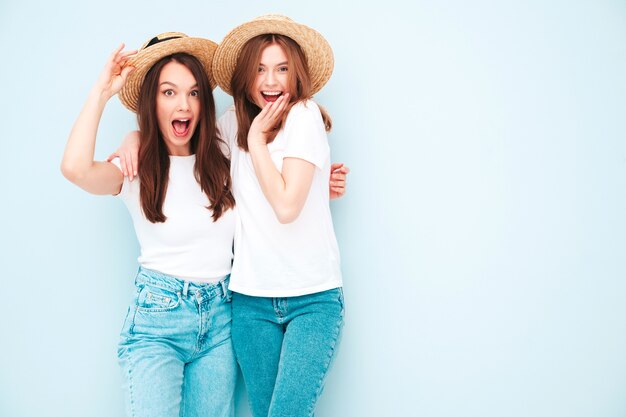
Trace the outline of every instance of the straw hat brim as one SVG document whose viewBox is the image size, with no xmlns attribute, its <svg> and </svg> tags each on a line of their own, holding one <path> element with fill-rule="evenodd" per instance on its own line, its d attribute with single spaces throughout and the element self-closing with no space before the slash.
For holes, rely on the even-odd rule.
<svg viewBox="0 0 626 417">
<path fill-rule="evenodd" d="M 217 44 L 207 39 L 190 37 L 186 36 L 183 37 L 166 40 L 141 49 L 136 55 L 130 59 L 127 64 L 135 67 L 135 70 L 130 73 L 124 86 L 118 94 L 119 98 L 123 105 L 133 112 L 137 112 L 138 103 L 140 91 L 144 80 L 147 73 L 154 64 L 164 57 L 177 53 L 186 53 L 195 57 L 201 62 L 205 70 L 212 89 L 215 88 L 216 84 L 212 71 L 212 65 L 213 57 L 217 48 Z"/>
<path fill-rule="evenodd" d="M 265 15 L 243 24 L 230 31 L 219 45 L 213 59 L 213 73 L 216 81 L 222 90 L 231 95 L 231 80 L 240 54 L 245 43 L 256 36 L 266 34 L 278 34 L 286 36 L 298 43 L 305 55 L 311 78 L 312 88 L 312 94 L 318 92 L 330 78 L 334 67 L 334 57 L 330 45 L 320 33 L 306 25 L 300 24 L 284 16 L 278 15 Z"/>
</svg>

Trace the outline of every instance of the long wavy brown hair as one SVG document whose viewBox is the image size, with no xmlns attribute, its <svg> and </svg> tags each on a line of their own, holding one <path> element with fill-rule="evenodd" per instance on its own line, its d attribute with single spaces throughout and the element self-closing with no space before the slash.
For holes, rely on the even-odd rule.
<svg viewBox="0 0 626 417">
<path fill-rule="evenodd" d="M 299 45 L 292 39 L 286 36 L 277 34 L 263 34 L 250 39 L 244 46 L 238 58 L 236 67 L 231 80 L 231 84 L 238 123 L 237 144 L 243 150 L 248 151 L 247 136 L 253 119 L 262 111 L 254 102 L 250 94 L 255 84 L 262 53 L 266 47 L 272 44 L 277 44 L 282 48 L 287 58 L 288 66 L 288 88 L 290 96 L 290 101 L 280 121 L 268 135 L 268 143 L 272 142 L 284 124 L 290 110 L 296 103 L 311 99 L 312 95 L 312 85 L 305 55 Z M 324 108 L 319 105 L 326 130 L 330 131 L 332 124 L 331 118 Z"/>
<path fill-rule="evenodd" d="M 191 152 L 196 154 L 194 175 L 210 203 L 207 209 L 212 210 L 213 221 L 219 219 L 225 211 L 234 207 L 235 201 L 231 191 L 230 162 L 220 149 L 224 141 L 219 137 L 216 125 L 216 112 L 211 87 L 202 64 L 193 56 L 181 52 L 163 58 L 152 66 L 145 78 L 140 91 L 137 114 L 140 133 L 139 168 L 138 175 L 140 182 L 140 201 L 142 210 L 146 218 L 153 223 L 166 222 L 166 217 L 163 212 L 163 204 L 168 187 L 170 161 L 167 147 L 159 128 L 156 107 L 156 100 L 159 89 L 159 78 L 163 67 L 168 63 L 174 61 L 183 65 L 191 71 L 197 83 L 201 105 L 200 118 L 190 142 Z"/>
</svg>

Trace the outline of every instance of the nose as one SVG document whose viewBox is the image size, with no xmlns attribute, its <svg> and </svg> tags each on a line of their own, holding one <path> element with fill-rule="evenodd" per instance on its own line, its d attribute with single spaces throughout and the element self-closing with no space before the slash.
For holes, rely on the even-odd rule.
<svg viewBox="0 0 626 417">
<path fill-rule="evenodd" d="M 179 97 L 178 105 L 178 109 L 181 111 L 188 111 L 190 108 L 189 101 L 190 97 L 184 94 L 181 94 L 177 97 Z"/>
<path fill-rule="evenodd" d="M 276 79 L 275 75 L 273 71 L 267 71 L 265 74 L 265 85 L 268 86 L 274 86 L 276 83 Z"/>
</svg>

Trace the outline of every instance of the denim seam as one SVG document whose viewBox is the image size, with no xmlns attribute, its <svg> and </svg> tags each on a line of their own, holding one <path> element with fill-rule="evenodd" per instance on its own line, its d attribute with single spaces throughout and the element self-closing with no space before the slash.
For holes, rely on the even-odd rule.
<svg viewBox="0 0 626 417">
<path fill-rule="evenodd" d="M 148 313 L 166 313 L 170 312 L 174 310 L 180 306 L 180 303 L 177 303 L 175 306 L 167 308 L 149 308 L 138 306 L 136 306 L 137 310 L 140 311 Z"/>
<path fill-rule="evenodd" d="M 343 314 L 342 314 L 336 325 L 334 337 L 331 346 L 329 350 L 327 359 L 324 370 L 321 377 L 318 382 L 318 385 L 316 389 L 316 393 L 309 407 L 308 414 L 309 417 L 312 417 L 315 410 L 315 406 L 322 392 L 325 380 L 327 376 L 334 353 L 343 320 Z"/>
<path fill-rule="evenodd" d="M 288 307 L 288 299 L 285 297 L 281 297 L 279 298 L 273 298 L 273 305 L 275 314 L 277 319 L 277 323 L 283 325 L 285 324 L 285 317 L 289 315 Z"/>
<path fill-rule="evenodd" d="M 133 309 L 131 321 L 130 320 L 128 332 L 129 336 L 134 336 L 134 329 L 136 321 L 136 317 L 138 310 L 138 302 L 139 292 L 137 292 L 135 298 L 135 304 Z"/>
<path fill-rule="evenodd" d="M 126 354 L 129 364 L 127 371 L 128 382 L 129 402 L 129 409 L 131 417 L 135 415 L 134 403 L 133 380 L 132 369 L 134 369 L 134 365 L 133 357 L 131 354 L 131 348 L 129 348 Z"/>
<path fill-rule="evenodd" d="M 210 298 L 206 300 L 201 296 L 196 298 L 196 304 L 197 304 L 199 320 L 198 335 L 196 341 L 196 347 L 194 353 L 191 355 L 195 358 L 202 352 L 204 343 L 205 343 L 207 336 L 208 328 L 205 328 L 205 322 L 209 315 L 211 300 Z M 209 308 L 205 312 L 205 306 Z"/>
</svg>

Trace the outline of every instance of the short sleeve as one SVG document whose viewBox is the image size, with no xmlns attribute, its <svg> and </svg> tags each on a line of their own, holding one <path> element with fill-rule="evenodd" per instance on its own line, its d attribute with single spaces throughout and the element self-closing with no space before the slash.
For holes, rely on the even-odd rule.
<svg viewBox="0 0 626 417">
<path fill-rule="evenodd" d="M 237 122 L 235 110 L 234 106 L 230 106 L 218 120 L 217 124 L 220 136 L 226 145 L 227 149 L 222 149 L 225 155 L 230 159 L 232 154 L 232 150 L 236 146 L 237 126 Z"/>
<path fill-rule="evenodd" d="M 129 185 L 129 181 L 128 177 L 124 176 L 124 178 L 122 186 L 119 193 L 113 196 L 120 198 L 124 200 L 127 197 Z M 110 161 L 110 163 L 114 165 L 122 172 L 120 160 L 117 157 Z"/>
<path fill-rule="evenodd" d="M 284 132 L 286 143 L 283 158 L 290 157 L 302 159 L 312 163 L 320 169 L 324 169 L 330 158 L 330 152 L 325 128 L 319 107 L 313 101 L 308 101 L 305 103 L 300 103 L 292 107 L 285 124 Z"/>
</svg>

